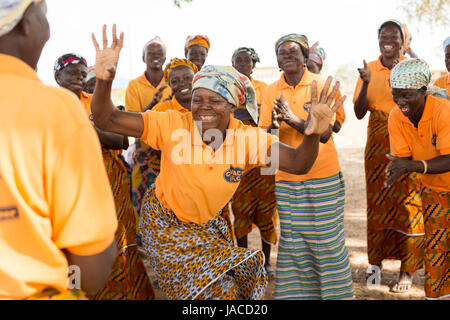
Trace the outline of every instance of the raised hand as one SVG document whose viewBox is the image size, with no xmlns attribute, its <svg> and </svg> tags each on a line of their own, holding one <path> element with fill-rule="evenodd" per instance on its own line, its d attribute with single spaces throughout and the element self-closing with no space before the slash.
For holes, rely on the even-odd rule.
<svg viewBox="0 0 450 320">
<path fill-rule="evenodd" d="M 311 105 L 310 112 L 306 124 L 305 135 L 318 134 L 320 135 L 330 129 L 330 124 L 334 114 L 340 106 L 344 103 L 346 96 L 341 97 L 331 108 L 331 105 L 337 94 L 339 89 L 340 83 L 337 81 L 329 95 L 328 94 L 329 89 L 333 79 L 330 75 L 327 80 L 323 88 L 319 100 L 317 94 L 317 81 L 312 81 L 311 98 Z"/>
<path fill-rule="evenodd" d="M 370 82 L 371 74 L 371 73 L 366 61 L 364 59 L 363 61 L 364 67 L 362 68 L 358 68 L 358 71 L 363 82 L 367 84 Z"/>
<path fill-rule="evenodd" d="M 108 47 L 108 41 L 106 33 L 107 29 L 106 25 L 103 26 L 103 49 L 101 49 L 98 43 L 94 34 L 92 34 L 92 39 L 94 46 L 96 50 L 96 60 L 94 68 L 97 79 L 107 81 L 111 81 L 114 79 L 116 71 L 121 50 L 123 46 L 124 36 L 123 31 L 120 35 L 120 38 L 117 38 L 117 29 L 115 23 L 112 28 L 112 42 L 110 47 Z"/>
</svg>

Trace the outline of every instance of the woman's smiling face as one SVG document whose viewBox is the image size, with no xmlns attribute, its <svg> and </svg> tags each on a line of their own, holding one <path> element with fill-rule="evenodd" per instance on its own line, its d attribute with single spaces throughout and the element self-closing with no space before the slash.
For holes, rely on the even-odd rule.
<svg viewBox="0 0 450 320">
<path fill-rule="evenodd" d="M 202 88 L 196 88 L 192 94 L 192 101 L 191 108 L 194 121 L 202 123 L 202 133 L 210 129 L 216 129 L 224 133 L 227 128 L 230 120 L 230 116 L 236 107 L 228 102 L 228 101 L 219 94 L 208 89 Z"/>
</svg>

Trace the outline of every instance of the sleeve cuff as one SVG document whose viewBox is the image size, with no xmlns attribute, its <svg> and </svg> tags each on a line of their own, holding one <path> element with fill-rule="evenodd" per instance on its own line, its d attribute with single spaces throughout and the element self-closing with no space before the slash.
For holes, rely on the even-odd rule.
<svg viewBox="0 0 450 320">
<path fill-rule="evenodd" d="M 98 254 L 104 251 L 111 245 L 114 240 L 114 235 L 107 240 L 106 240 L 90 244 L 82 245 L 70 248 L 67 248 L 67 250 L 74 254 L 82 256 L 89 256 Z"/>
<path fill-rule="evenodd" d="M 450 153 L 450 148 L 442 148 L 444 149 L 439 149 L 439 153 L 442 155 L 449 155 Z"/>
</svg>

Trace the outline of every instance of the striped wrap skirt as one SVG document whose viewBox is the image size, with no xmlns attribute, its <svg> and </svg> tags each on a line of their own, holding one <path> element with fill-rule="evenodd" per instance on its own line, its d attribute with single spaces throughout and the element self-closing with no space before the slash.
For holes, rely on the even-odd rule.
<svg viewBox="0 0 450 320">
<path fill-rule="evenodd" d="M 354 299 L 351 271 L 348 253 L 345 243 L 344 222 L 345 187 L 342 173 L 327 178 L 315 179 L 300 182 L 276 181 L 276 196 L 281 228 L 277 261 L 275 299 L 336 299 Z"/>
</svg>

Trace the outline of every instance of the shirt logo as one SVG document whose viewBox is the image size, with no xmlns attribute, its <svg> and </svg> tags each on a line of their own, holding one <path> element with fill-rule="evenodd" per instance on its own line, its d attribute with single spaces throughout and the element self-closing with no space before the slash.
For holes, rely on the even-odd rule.
<svg viewBox="0 0 450 320">
<path fill-rule="evenodd" d="M 0 221 L 11 220 L 19 218 L 19 215 L 18 210 L 16 207 L 12 206 L 13 207 L 0 207 Z"/>
<path fill-rule="evenodd" d="M 224 172 L 224 178 L 227 182 L 234 183 L 238 183 L 240 182 L 242 177 L 243 172 L 244 171 L 240 168 L 229 167 L 231 168 Z"/>
<path fill-rule="evenodd" d="M 309 112 L 311 107 L 311 103 L 312 105 L 311 101 L 307 102 L 303 105 L 304 110 L 307 112 Z"/>
<path fill-rule="evenodd" d="M 431 140 L 431 144 L 436 147 L 437 141 L 437 135 L 435 134 L 434 133 Z"/>
</svg>

